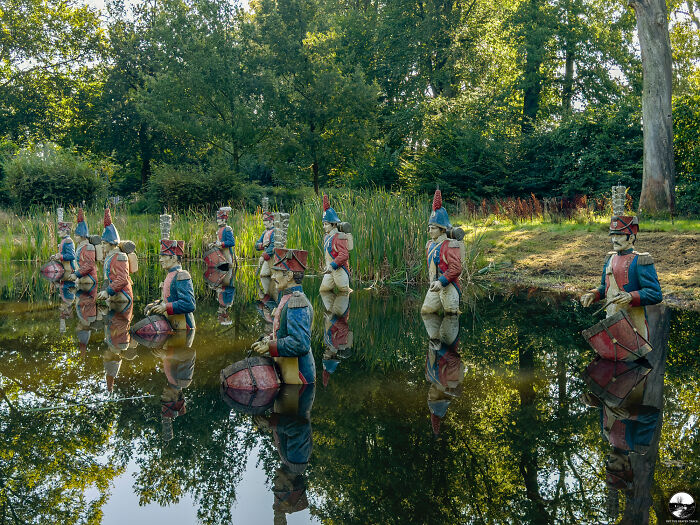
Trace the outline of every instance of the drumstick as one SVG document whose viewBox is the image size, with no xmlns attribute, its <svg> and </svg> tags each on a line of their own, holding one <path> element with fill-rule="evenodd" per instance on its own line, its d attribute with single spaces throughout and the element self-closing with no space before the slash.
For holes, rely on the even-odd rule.
<svg viewBox="0 0 700 525">
<path fill-rule="evenodd" d="M 598 314 L 600 312 L 605 309 L 610 305 L 614 303 L 615 301 L 621 294 L 618 291 L 618 294 L 617 294 L 611 298 L 601 307 L 593 313 L 594 316 Z"/>
</svg>

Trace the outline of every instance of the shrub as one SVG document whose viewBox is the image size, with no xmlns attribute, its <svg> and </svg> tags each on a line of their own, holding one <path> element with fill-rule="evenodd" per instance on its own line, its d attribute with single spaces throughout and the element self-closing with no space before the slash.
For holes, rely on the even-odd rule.
<svg viewBox="0 0 700 525">
<path fill-rule="evenodd" d="M 80 155 L 60 148 L 52 144 L 35 145 L 21 150 L 3 162 L 2 167 L 10 202 L 16 208 L 25 210 L 33 206 L 45 206 L 79 204 L 84 201 L 90 205 L 106 197 L 106 183 L 101 167 L 96 167 Z"/>
<path fill-rule="evenodd" d="M 679 214 L 700 214 L 700 92 L 695 94 L 686 94 L 675 99 L 673 105 L 674 127 L 674 148 L 676 168 L 677 198 L 676 208 Z"/>
</svg>

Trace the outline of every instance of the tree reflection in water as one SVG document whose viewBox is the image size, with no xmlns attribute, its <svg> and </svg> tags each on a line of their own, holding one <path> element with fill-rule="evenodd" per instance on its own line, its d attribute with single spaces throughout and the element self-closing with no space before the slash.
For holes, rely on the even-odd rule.
<svg viewBox="0 0 700 525">
<path fill-rule="evenodd" d="M 354 334 L 352 348 L 325 388 L 316 388 L 313 412 L 313 450 L 301 484 L 297 473 L 279 475 L 282 461 L 274 440 L 252 423 L 250 416 L 232 412 L 220 398 L 218 371 L 238 359 L 266 328 L 253 303 L 258 297 L 244 267 L 238 274 L 236 299 L 230 309 L 231 326 L 217 322 L 218 300 L 193 270 L 198 297 L 196 362 L 186 394 L 187 415 L 173 419 L 173 439 L 162 440 L 160 396 L 164 385 L 163 360 L 139 345 L 135 359 L 123 361 L 113 392 L 116 399 L 154 394 L 153 398 L 104 403 L 103 331 L 72 317 L 64 334 L 57 329 L 61 312 L 46 286 L 29 275 L 25 284 L 0 278 L 0 352 L 0 519 L 10 523 L 97 523 L 112 482 L 132 486 L 142 504 L 175 505 L 185 494 L 193 497 L 202 523 L 227 523 L 248 461 L 261 466 L 270 486 L 305 491 L 312 516 L 324 523 L 598 523 L 607 521 L 604 459 L 611 447 L 601 436 L 597 412 L 586 410 L 578 399 L 587 388 L 579 374 L 594 356 L 579 333 L 595 321 L 569 298 L 559 295 L 530 295 L 525 290 L 477 300 L 460 318 L 459 353 L 464 369 L 461 395 L 453 396 L 435 439 L 426 402 L 426 351 L 432 337 L 425 332 L 418 292 L 382 293 L 360 290 L 353 293 L 348 327 Z M 665 381 L 664 409 L 658 449 L 632 460 L 637 486 L 620 500 L 620 514 L 630 523 L 664 512 L 668 490 L 679 486 L 692 493 L 700 475 L 698 430 L 692 419 L 699 411 L 698 313 L 668 311 L 669 335 L 667 369 L 652 365 Z M 316 313 L 312 346 L 317 362 L 323 361 L 325 327 L 320 296 L 310 294 Z M 157 294 L 157 272 L 145 268 L 134 286 L 136 299 Z M 88 401 L 91 405 L 35 412 L 30 409 Z M 30 302 L 17 301 L 27 285 L 37 287 Z M 131 461 L 138 467 L 134 479 L 124 477 L 124 468 Z M 269 523 L 274 495 L 269 492 L 270 514 L 260 518 Z"/>
</svg>

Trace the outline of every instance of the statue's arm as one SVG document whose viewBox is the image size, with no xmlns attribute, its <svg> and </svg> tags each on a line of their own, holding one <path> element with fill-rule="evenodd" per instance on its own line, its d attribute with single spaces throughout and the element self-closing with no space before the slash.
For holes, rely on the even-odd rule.
<svg viewBox="0 0 700 525">
<path fill-rule="evenodd" d="M 231 227 L 227 226 L 223 231 L 221 240 L 222 246 L 229 248 L 235 246 L 235 239 Z"/>
<path fill-rule="evenodd" d="M 180 270 L 174 283 L 176 286 L 176 300 L 172 302 L 167 302 L 166 307 L 166 311 L 169 315 L 190 313 L 195 311 L 196 305 L 192 280 L 188 272 Z"/>
<path fill-rule="evenodd" d="M 446 287 L 450 282 L 454 282 L 458 280 L 461 274 L 462 268 L 459 251 L 458 248 L 446 246 L 448 247 L 443 247 L 445 260 L 447 264 L 447 269 L 439 279 L 443 287 Z"/>
<path fill-rule="evenodd" d="M 302 308 L 288 308 L 287 315 L 287 336 L 270 342 L 270 355 L 274 357 L 298 357 L 306 354 L 310 349 L 311 326 L 310 317 L 310 310 L 307 306 Z"/>
<path fill-rule="evenodd" d="M 630 292 L 632 299 L 630 303 L 631 306 L 646 306 L 660 303 L 663 299 L 661 288 L 653 262 L 649 264 L 641 264 L 637 259 L 637 275 L 640 287 L 639 291 L 634 291 Z"/>
<path fill-rule="evenodd" d="M 331 267 L 336 270 L 347 263 L 349 257 L 349 253 L 347 245 L 347 239 L 338 238 L 338 235 L 334 240 L 334 245 L 337 255 L 331 263 Z"/>
</svg>

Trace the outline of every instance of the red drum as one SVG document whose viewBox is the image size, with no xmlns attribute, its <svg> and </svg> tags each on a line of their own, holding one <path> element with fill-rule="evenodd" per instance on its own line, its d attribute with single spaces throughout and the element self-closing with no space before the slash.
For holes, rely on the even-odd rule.
<svg viewBox="0 0 700 525">
<path fill-rule="evenodd" d="M 213 247 L 205 252 L 204 256 L 204 260 L 208 267 L 221 267 L 224 265 L 228 265 L 229 263 L 221 252 L 220 248 Z"/>
<path fill-rule="evenodd" d="M 597 356 L 595 360 L 587 367 L 583 375 L 584 380 L 593 393 L 607 405 L 614 408 L 620 406 L 630 395 L 635 390 L 643 389 L 647 376 L 652 368 L 646 360 L 639 362 L 611 361 Z"/>
<path fill-rule="evenodd" d="M 221 393 L 224 400 L 230 407 L 238 411 L 253 414 L 261 414 L 272 406 L 280 388 L 281 382 L 273 360 L 269 357 L 256 356 L 248 357 L 229 366 L 222 370 L 220 375 L 221 381 Z"/>
<path fill-rule="evenodd" d="M 150 315 L 134 324 L 130 331 L 136 340 L 141 344 L 150 348 L 160 348 L 162 345 L 174 332 L 170 323 L 167 318 L 161 315 Z"/>
<path fill-rule="evenodd" d="M 42 276 L 52 282 L 58 282 L 64 277 L 65 270 L 62 264 L 59 261 L 51 260 L 41 268 L 41 272 Z"/>
<path fill-rule="evenodd" d="M 635 361 L 653 350 L 651 345 L 636 329 L 625 312 L 621 310 L 582 332 L 583 336 L 597 353 L 605 359 L 616 361 Z"/>
</svg>

